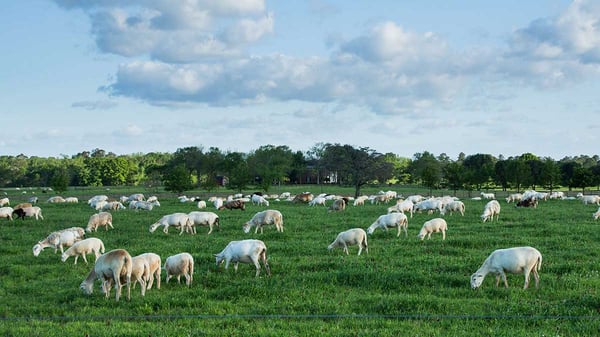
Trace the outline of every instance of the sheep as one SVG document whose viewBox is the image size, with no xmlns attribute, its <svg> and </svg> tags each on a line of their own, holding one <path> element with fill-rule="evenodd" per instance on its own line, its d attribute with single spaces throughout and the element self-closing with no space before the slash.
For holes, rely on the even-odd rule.
<svg viewBox="0 0 600 337">
<path fill-rule="evenodd" d="M 515 207 L 530 207 L 537 208 L 538 203 L 537 198 L 533 197 L 530 198 L 521 200 L 516 203 Z"/>
<path fill-rule="evenodd" d="M 101 209 L 102 211 L 119 210 L 126 209 L 124 205 L 121 202 L 117 201 L 111 201 L 103 204 Z"/>
<path fill-rule="evenodd" d="M 7 219 L 12 221 L 13 220 L 12 215 L 14 211 L 15 210 L 11 207 L 7 206 L 3 207 L 0 207 L 0 218 L 7 218 Z"/>
<path fill-rule="evenodd" d="M 97 231 L 98 226 L 104 226 L 107 232 L 109 225 L 113 230 L 114 228 L 112 224 L 112 214 L 108 212 L 99 212 L 101 213 L 94 214 L 89 218 L 88 223 L 86 229 L 87 232 Z"/>
<path fill-rule="evenodd" d="M 578 193 L 577 196 L 577 198 L 581 200 L 584 204 L 595 204 L 600 206 L 600 195 L 583 195 L 582 193 Z"/>
<path fill-rule="evenodd" d="M 367 233 L 371 234 L 378 228 L 383 228 L 387 232 L 389 228 L 397 227 L 398 231 L 397 236 L 399 237 L 403 228 L 406 237 L 408 236 L 407 231 L 408 223 L 408 219 L 406 215 L 402 213 L 390 213 L 388 214 L 379 216 L 377 220 L 372 224 L 368 228 Z"/>
<path fill-rule="evenodd" d="M 102 211 L 106 204 L 108 204 L 108 201 L 106 200 L 102 200 L 95 202 L 92 207 L 93 208 L 97 211 Z"/>
<path fill-rule="evenodd" d="M 13 209 L 14 210 L 30 207 L 32 207 L 32 203 L 26 202 L 28 203 L 21 203 L 14 206 Z"/>
<path fill-rule="evenodd" d="M 5 197 L 6 198 L 1 198 L 0 201 L 0 207 L 4 207 L 5 206 L 10 205 L 10 201 L 9 198 Z"/>
<path fill-rule="evenodd" d="M 506 202 L 509 203 L 513 202 L 517 202 L 523 199 L 523 194 L 519 193 L 512 193 L 514 194 L 510 194 L 506 199 Z"/>
<path fill-rule="evenodd" d="M 31 204 L 36 204 L 38 201 L 38 197 L 34 196 L 33 196 L 29 198 L 28 201 Z"/>
<path fill-rule="evenodd" d="M 446 237 L 447 225 L 446 221 L 442 218 L 434 218 L 424 223 L 420 231 L 417 236 L 419 238 L 422 240 L 427 236 L 428 239 L 430 239 L 432 233 L 442 232 L 442 240 L 445 240 Z"/>
<path fill-rule="evenodd" d="M 527 246 L 525 247 L 517 247 L 502 249 L 498 249 L 492 252 L 486 259 L 481 266 L 471 277 L 471 287 L 475 289 L 480 287 L 486 275 L 491 273 L 496 275 L 496 286 L 497 288 L 501 277 L 506 288 L 508 288 L 507 278 L 505 273 L 524 274 L 525 280 L 523 289 L 528 289 L 530 274 L 532 272 L 535 280 L 535 287 L 539 288 L 539 276 L 538 271 L 540 270 L 542 262 L 542 254 L 535 248 Z"/>
<path fill-rule="evenodd" d="M 368 196 L 360 196 L 354 200 L 353 205 L 354 206 L 364 206 L 364 201 L 368 200 Z"/>
<path fill-rule="evenodd" d="M 312 193 L 308 192 L 304 192 L 295 196 L 294 197 L 292 201 L 294 203 L 300 202 L 303 203 L 307 203 L 314 199 L 314 195 Z"/>
<path fill-rule="evenodd" d="M 63 197 L 59 196 L 52 196 L 54 197 L 50 197 L 47 201 L 47 203 L 64 203 L 65 201 L 65 199 Z"/>
<path fill-rule="evenodd" d="M 413 216 L 414 203 L 412 201 L 408 200 L 403 200 L 405 201 L 397 200 L 399 201 L 395 205 L 388 208 L 388 213 L 397 212 L 403 213 L 405 212 L 409 212 L 410 214 L 411 219 Z"/>
<path fill-rule="evenodd" d="M 419 212 L 425 210 L 430 214 L 437 210 L 437 211 L 441 213 L 443 206 L 443 204 L 441 200 L 433 198 L 430 199 L 424 200 L 416 203 L 413 208 L 414 213 L 415 212 Z"/>
<path fill-rule="evenodd" d="M 549 197 L 551 199 L 565 199 L 566 196 L 565 195 L 563 191 L 555 191 L 551 193 Z"/>
<path fill-rule="evenodd" d="M 219 227 L 219 216 L 212 212 L 193 211 L 187 214 L 193 226 L 209 226 L 208 235 L 212 233 L 213 229 L 213 225 Z M 192 227 L 194 235 L 196 231 L 195 227 Z"/>
<path fill-rule="evenodd" d="M 251 197 L 251 201 L 253 205 L 266 206 L 268 207 L 269 205 L 269 201 L 265 199 L 265 197 L 255 194 L 254 193 Z"/>
<path fill-rule="evenodd" d="M 597 211 L 594 213 L 593 214 L 593 219 L 596 220 L 599 218 L 600 218 L 600 206 Z"/>
<path fill-rule="evenodd" d="M 317 196 L 309 202 L 308 203 L 309 206 L 313 206 L 318 205 L 326 206 L 326 198 L 321 196 Z"/>
<path fill-rule="evenodd" d="M 140 193 L 138 193 L 130 195 L 127 199 L 128 202 L 137 201 L 144 201 L 145 199 L 144 195 Z"/>
<path fill-rule="evenodd" d="M 84 281 L 80 284 L 80 288 L 85 294 L 90 295 L 93 291 L 93 284 L 96 279 L 102 279 L 102 288 L 106 298 L 110 297 L 110 292 L 113 282 L 115 283 L 116 293 L 115 299 L 118 302 L 121 295 L 123 283 L 127 286 L 127 299 L 130 300 L 132 265 L 132 257 L 125 249 L 115 249 L 102 255 L 97 259 L 94 267 L 90 272 Z"/>
<path fill-rule="evenodd" d="M 348 256 L 349 254 L 348 246 L 355 245 L 359 245 L 358 254 L 359 256 L 364 248 L 368 255 L 368 249 L 367 236 L 366 232 L 361 228 L 354 228 L 339 233 L 334 241 L 328 246 L 328 250 L 332 251 L 331 250 L 337 247 L 341 247 Z"/>
<path fill-rule="evenodd" d="M 454 212 L 460 212 L 461 216 L 464 216 L 465 208 L 465 206 L 463 202 L 456 200 L 445 204 L 440 213 L 442 216 L 449 212 L 451 216 Z"/>
<path fill-rule="evenodd" d="M 66 203 L 78 203 L 79 201 L 77 197 L 68 197 L 64 199 Z"/>
<path fill-rule="evenodd" d="M 496 216 L 496 220 L 498 221 L 501 208 L 499 203 L 495 200 L 492 200 L 485 205 L 484 210 L 481 216 L 482 222 L 486 222 L 488 220 L 493 221 L 494 219 L 494 215 Z"/>
<path fill-rule="evenodd" d="M 144 201 L 131 201 L 129 205 L 129 209 L 131 209 L 140 210 L 138 209 L 150 211 L 153 209 L 154 205 L 155 204 Z"/>
<path fill-rule="evenodd" d="M 197 208 L 202 209 L 207 208 L 207 206 L 206 201 L 201 200 L 197 202 Z"/>
<path fill-rule="evenodd" d="M 228 209 L 231 210 L 235 209 L 239 209 L 243 211 L 245 210 L 245 205 L 244 201 L 240 200 L 232 200 L 225 202 L 223 205 L 218 208 L 218 210 Z"/>
<path fill-rule="evenodd" d="M 224 260 L 225 264 L 225 269 L 227 270 L 230 263 L 233 262 L 235 272 L 237 272 L 239 263 L 254 263 L 256 270 L 255 277 L 260 276 L 260 262 L 262 262 L 265 268 L 267 275 L 271 275 L 270 267 L 269 267 L 267 259 L 267 247 L 262 240 L 248 239 L 247 240 L 233 241 L 229 242 L 225 248 L 219 254 L 214 254 L 217 268 Z"/>
<path fill-rule="evenodd" d="M 149 230 L 152 234 L 159 226 L 164 226 L 163 231 L 166 234 L 168 234 L 168 227 L 171 226 L 180 227 L 180 236 L 184 231 L 187 233 L 193 233 L 192 223 L 187 213 L 173 213 L 164 216 L 156 222 L 151 225 Z"/>
<path fill-rule="evenodd" d="M 278 232 L 283 232 L 283 217 L 280 211 L 276 210 L 269 209 L 264 211 L 258 212 L 248 221 L 243 225 L 243 231 L 248 234 L 252 226 L 256 226 L 255 232 L 256 234 L 260 228 L 261 234 L 263 234 L 263 226 L 268 225 L 274 224 Z"/>
<path fill-rule="evenodd" d="M 149 270 L 148 278 L 146 283 L 147 285 L 147 289 L 151 289 L 155 279 L 157 283 L 157 289 L 160 289 L 161 277 L 161 272 L 162 264 L 160 256 L 157 254 L 149 252 L 150 253 L 144 253 L 137 256 L 142 257 L 148 262 Z"/>
<path fill-rule="evenodd" d="M 182 274 L 185 278 L 187 287 L 191 286 L 193 280 L 194 264 L 194 260 L 191 254 L 184 252 L 168 257 L 165 262 L 164 267 L 167 274 L 166 279 L 167 284 L 171 277 L 175 276 L 180 284 L 180 278 Z"/>
<path fill-rule="evenodd" d="M 74 256 L 75 258 L 74 264 L 77 264 L 77 260 L 80 255 L 86 264 L 88 263 L 86 257 L 87 254 L 94 253 L 96 261 L 100 255 L 105 253 L 105 248 L 103 243 L 101 239 L 95 238 L 88 238 L 74 243 L 72 246 L 62 253 L 61 257 L 61 261 L 64 262 L 71 256 Z"/>
<path fill-rule="evenodd" d="M 151 279 L 150 268 L 148 261 L 145 257 L 139 255 L 132 258 L 132 270 L 131 275 L 133 279 L 133 288 L 135 288 L 136 283 L 140 283 L 141 289 L 141 296 L 145 296 L 145 291 L 146 291 L 148 279 Z"/>
<path fill-rule="evenodd" d="M 33 206 L 29 207 L 21 208 L 13 210 L 13 215 L 16 214 L 18 218 L 25 219 L 25 217 L 35 217 L 36 220 L 43 219 L 42 213 L 40 207 L 36 206 Z"/>
<path fill-rule="evenodd" d="M 419 195 L 411 195 L 407 197 L 406 200 L 412 201 L 414 205 L 415 204 L 421 201 L 425 200 L 425 198 L 423 196 Z"/>
<path fill-rule="evenodd" d="M 37 257 L 41 252 L 44 249 L 48 247 L 53 247 L 55 254 L 60 247 L 61 254 L 65 252 L 63 247 L 68 247 L 72 246 L 75 242 L 79 241 L 84 237 L 84 232 L 82 228 L 78 227 L 72 227 L 70 228 L 50 233 L 44 240 L 43 240 L 34 245 L 32 249 L 33 255 Z"/>
<path fill-rule="evenodd" d="M 344 211 L 346 207 L 348 200 L 345 198 L 342 198 L 335 200 L 332 205 L 328 207 L 328 212 L 337 211 Z"/>
<path fill-rule="evenodd" d="M 108 196 L 104 195 L 96 195 L 89 199 L 88 199 L 87 203 L 92 207 L 95 207 L 94 203 L 98 201 L 104 201 L 108 200 Z"/>
<path fill-rule="evenodd" d="M 213 204 L 215 208 L 215 209 L 220 210 L 223 205 L 224 201 L 222 198 L 216 198 L 213 200 Z"/>
<path fill-rule="evenodd" d="M 151 203 L 157 201 L 158 201 L 158 197 L 156 196 L 150 196 L 146 201 Z"/>
<path fill-rule="evenodd" d="M 493 193 L 487 193 L 481 192 L 480 194 L 483 200 L 484 199 L 495 199 L 495 194 Z"/>
</svg>

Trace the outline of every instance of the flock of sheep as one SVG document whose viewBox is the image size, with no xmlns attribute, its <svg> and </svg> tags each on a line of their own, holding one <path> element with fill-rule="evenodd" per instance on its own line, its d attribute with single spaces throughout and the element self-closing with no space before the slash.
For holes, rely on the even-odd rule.
<svg viewBox="0 0 600 337">
<path fill-rule="evenodd" d="M 160 290 L 161 268 L 166 271 L 166 283 L 174 276 L 179 283 L 182 275 L 187 286 L 193 282 L 194 260 L 190 253 L 184 252 L 167 257 L 163 267 L 160 255 L 153 253 L 146 253 L 132 257 L 125 249 L 115 249 L 105 253 L 104 242 L 97 238 L 84 238 L 86 232 L 91 233 L 103 227 L 107 230 L 113 228 L 111 211 L 127 208 L 123 204 L 129 204 L 129 208 L 147 210 L 160 205 L 156 197 L 145 199 L 142 194 L 135 194 L 116 201 L 108 201 L 108 196 L 96 196 L 88 200 L 88 204 L 99 213 L 91 214 L 86 228 L 73 227 L 53 232 L 33 246 L 33 255 L 38 256 L 44 248 L 54 248 L 55 253 L 60 249 L 62 262 L 73 256 L 75 265 L 80 256 L 87 263 L 86 255 L 94 254 L 96 263 L 79 287 L 87 294 L 92 294 L 94 281 L 100 278 L 105 296 L 109 298 L 111 289 L 115 285 L 117 302 L 120 298 L 122 286 L 126 286 L 127 299 L 130 299 L 131 287 L 140 282 L 142 297 L 155 281 Z M 293 196 L 288 193 L 271 197 L 296 203 L 304 203 L 310 206 L 324 205 L 327 200 L 334 201 L 327 211 L 344 211 L 351 200 L 356 207 L 369 200 L 373 203 L 381 203 L 395 200 L 395 204 L 388 208 L 388 213 L 380 216 L 365 230 L 361 228 L 352 228 L 339 233 L 328 249 L 341 248 L 345 254 L 349 254 L 348 246 L 358 245 L 358 256 L 364 251 L 368 253 L 368 237 L 378 228 L 386 231 L 396 227 L 398 237 L 403 231 L 407 238 L 408 214 L 412 217 L 414 212 L 437 212 L 441 215 L 457 212 L 464 216 L 465 204 L 453 197 L 427 198 L 417 195 L 401 198 L 391 191 L 354 199 L 324 194 L 314 196 L 308 192 Z M 538 288 L 542 256 L 538 250 L 532 247 L 514 247 L 493 251 L 471 277 L 471 288 L 478 288 L 487 274 L 495 274 L 497 287 L 501 278 L 507 288 L 506 273 L 525 274 L 524 288 L 528 288 L 531 273 Z M 236 271 L 239 263 L 255 264 L 257 278 L 260 273 L 262 263 L 268 275 L 272 274 L 266 256 L 267 248 L 263 241 L 251 239 L 230 242 L 220 253 L 214 255 L 217 267 L 224 262 L 226 270 L 232 262 Z M 170 226 L 179 229 L 179 234 L 187 233 L 195 234 L 197 226 L 209 227 L 208 235 L 219 225 L 219 215 L 209 211 L 195 211 L 188 213 L 166 214 L 148 228 L 151 233 L 162 226 L 165 234 Z M 268 209 L 256 213 L 241 228 L 247 234 L 255 227 L 254 233 L 263 232 L 265 226 L 274 226 L 278 233 L 284 231 L 283 216 L 279 210 Z M 214 197 L 208 200 L 217 209 L 245 209 L 244 204 L 250 202 L 257 205 L 270 206 L 267 197 L 258 194 L 245 197 L 238 194 L 227 199 Z M 0 216 L 13 220 L 13 216 L 43 219 L 40 207 L 27 203 L 10 208 L 8 197 L 0 200 Z M 510 194 L 505 201 L 527 207 L 537 207 L 537 200 L 552 198 L 564 198 L 564 195 L 527 191 L 521 194 Z M 419 239 L 431 238 L 432 233 L 441 233 L 444 241 L 446 237 L 447 223 L 441 216 L 424 222 L 418 234 Z M 481 192 L 481 199 L 491 199 L 485 206 L 481 215 L 482 222 L 498 220 L 501 207 L 493 194 Z M 600 195 L 577 195 L 582 202 L 600 205 Z M 51 197 L 48 203 L 69 202 L 79 202 L 71 198 Z M 201 209 L 207 207 L 207 201 L 199 200 L 196 205 Z M 186 197 L 179 197 L 180 202 L 197 201 Z M 593 215 L 594 219 L 600 218 L 600 208 Z"/>
</svg>

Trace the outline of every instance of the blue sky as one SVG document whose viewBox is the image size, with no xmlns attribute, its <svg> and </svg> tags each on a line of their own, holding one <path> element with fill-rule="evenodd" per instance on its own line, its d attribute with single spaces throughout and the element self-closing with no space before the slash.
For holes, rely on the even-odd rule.
<svg viewBox="0 0 600 337">
<path fill-rule="evenodd" d="M 512 156 L 527 152 L 559 159 L 565 156 L 599 154 L 600 137 L 600 3 L 591 0 L 471 1 L 372 1 L 150 0 L 117 1 L 32 0 L 6 2 L 0 12 L 0 75 L 0 108 L 4 127 L 0 139 L 0 155 L 66 156 L 99 148 L 119 154 L 175 151 L 185 146 L 217 147 L 224 151 L 249 152 L 263 145 L 287 145 L 293 150 L 307 151 L 318 142 L 349 144 L 410 157 L 423 150 L 456 158 L 460 152 Z"/>
</svg>

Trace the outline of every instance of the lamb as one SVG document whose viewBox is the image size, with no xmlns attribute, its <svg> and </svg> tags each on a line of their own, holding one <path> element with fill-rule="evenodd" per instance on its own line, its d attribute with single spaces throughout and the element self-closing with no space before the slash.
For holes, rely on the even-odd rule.
<svg viewBox="0 0 600 337">
<path fill-rule="evenodd" d="M 463 202 L 457 200 L 446 203 L 439 214 L 444 215 L 449 211 L 451 216 L 454 212 L 460 212 L 461 216 L 464 216 L 465 206 Z"/>
<path fill-rule="evenodd" d="M 13 210 L 13 215 L 17 214 L 17 218 L 25 219 L 25 217 L 35 217 L 36 220 L 43 219 L 42 213 L 40 207 L 36 206 L 32 206 L 28 207 L 20 208 Z"/>
<path fill-rule="evenodd" d="M 98 226 L 104 226 L 107 232 L 109 225 L 113 230 L 114 228 L 112 224 L 112 214 L 108 212 L 99 212 L 101 213 L 94 214 L 90 216 L 86 229 L 87 232 L 97 231 Z"/>
<path fill-rule="evenodd" d="M 194 264 L 194 260 L 191 254 L 184 252 L 168 257 L 165 262 L 164 267 L 167 273 L 166 280 L 167 284 L 171 277 L 175 276 L 180 284 L 180 278 L 182 274 L 185 278 L 187 287 L 191 286 L 193 280 Z"/>
<path fill-rule="evenodd" d="M 415 204 L 413 208 L 414 212 L 419 212 L 425 210 L 430 214 L 437 210 L 437 211 L 441 213 L 443 206 L 443 204 L 441 200 L 432 198 L 430 199 L 424 200 L 419 202 Z"/>
<path fill-rule="evenodd" d="M 155 204 L 144 201 L 131 201 L 129 205 L 129 209 L 131 209 L 140 210 L 138 209 L 150 211 L 153 209 L 154 205 Z"/>
<path fill-rule="evenodd" d="M 274 224 L 278 232 L 283 232 L 283 217 L 280 211 L 276 210 L 269 209 L 257 213 L 248 221 L 243 225 L 243 231 L 248 234 L 252 226 L 256 226 L 255 232 L 256 234 L 260 228 L 261 234 L 263 234 L 263 226 L 268 225 Z"/>
<path fill-rule="evenodd" d="M 402 213 L 390 213 L 388 214 L 379 216 L 377 220 L 372 224 L 368 228 L 367 233 L 371 234 L 378 228 L 383 228 L 387 232 L 389 228 L 397 227 L 398 231 L 397 236 L 399 237 L 403 228 L 406 237 L 408 236 L 407 231 L 408 223 L 408 219 L 406 215 Z"/>
<path fill-rule="evenodd" d="M 0 207 L 4 207 L 5 206 L 10 205 L 10 201 L 9 198 L 5 197 L 6 198 L 1 198 L 0 201 Z"/>
<path fill-rule="evenodd" d="M 220 210 L 223 205 L 223 201 L 224 202 L 222 198 L 218 198 L 218 197 L 213 200 L 213 204 L 215 208 L 215 209 Z"/>
<path fill-rule="evenodd" d="M 517 202 L 523 199 L 523 194 L 519 193 L 513 193 L 515 194 L 510 194 L 506 199 L 507 203 L 516 202 Z"/>
<path fill-rule="evenodd" d="M 309 202 L 308 203 L 309 206 L 313 206 L 318 205 L 326 206 L 326 198 L 321 196 L 317 196 Z"/>
<path fill-rule="evenodd" d="M 12 221 L 13 220 L 12 215 L 14 211 L 15 210 L 11 207 L 7 206 L 0 208 L 0 218 L 7 218 L 7 219 Z"/>
<path fill-rule="evenodd" d="M 117 210 L 121 210 L 126 209 L 124 205 L 121 202 L 117 201 L 111 201 L 103 204 L 101 210 L 104 211 Z"/>
<path fill-rule="evenodd" d="M 159 226 L 164 226 L 163 232 L 168 235 L 168 227 L 171 226 L 180 227 L 180 236 L 184 231 L 187 233 L 193 233 L 192 223 L 187 213 L 173 213 L 164 216 L 155 223 L 151 225 L 149 230 L 152 234 Z"/>
<path fill-rule="evenodd" d="M 77 264 L 77 260 L 80 255 L 83 259 L 86 264 L 87 264 L 86 254 L 94 253 L 96 261 L 100 255 L 105 253 L 105 248 L 103 243 L 101 239 L 95 238 L 88 238 L 83 240 L 76 242 L 62 254 L 61 259 L 62 262 L 65 262 L 70 256 L 74 256 L 75 258 L 74 264 Z"/>
<path fill-rule="evenodd" d="M 495 200 L 492 200 L 485 205 L 484 210 L 481 216 L 482 222 L 486 222 L 488 220 L 492 221 L 494 220 L 494 216 L 496 216 L 496 220 L 498 221 L 501 208 L 499 203 Z"/>
<path fill-rule="evenodd" d="M 501 277 L 506 288 L 508 288 L 506 276 L 505 272 L 517 274 L 523 273 L 525 278 L 524 289 L 528 289 L 530 274 L 532 272 L 535 280 L 535 287 L 539 288 L 539 276 L 538 271 L 540 270 L 542 262 L 542 255 L 536 248 L 528 247 L 516 247 L 504 249 L 499 249 L 492 252 L 486 259 L 481 266 L 471 277 L 471 287 L 474 289 L 480 287 L 486 275 L 491 273 L 496 275 L 496 286 L 497 288 Z"/>
<path fill-rule="evenodd" d="M 66 202 L 64 198 L 60 196 L 52 196 L 54 197 L 50 197 L 47 201 L 47 203 L 64 203 Z"/>
<path fill-rule="evenodd" d="M 412 201 L 408 200 L 403 200 L 405 201 L 397 200 L 399 201 L 395 205 L 388 208 L 388 213 L 397 212 L 402 212 L 400 213 L 409 212 L 410 214 L 411 219 L 413 216 L 414 203 Z"/>
<path fill-rule="evenodd" d="M 486 193 L 482 192 L 480 193 L 483 200 L 484 199 L 495 199 L 495 194 L 493 193 Z"/>
<path fill-rule="evenodd" d="M 330 207 L 328 207 L 328 212 L 337 211 L 344 211 L 346 207 L 348 200 L 345 198 L 339 198 L 341 199 L 336 199 Z"/>
<path fill-rule="evenodd" d="M 64 199 L 66 203 L 78 203 L 79 201 L 77 197 L 68 197 Z"/>
<path fill-rule="evenodd" d="M 235 209 L 239 209 L 243 211 L 245 210 L 245 205 L 244 201 L 240 200 L 232 200 L 225 202 L 223 205 L 218 208 L 218 210 L 228 209 L 231 210 Z"/>
<path fill-rule="evenodd" d="M 229 242 L 225 248 L 219 254 L 214 254 L 217 268 L 225 260 L 225 269 L 227 270 L 230 263 L 233 262 L 235 272 L 237 272 L 239 262 L 240 263 L 252 263 L 255 265 L 256 271 L 255 277 L 258 277 L 260 273 L 260 262 L 262 262 L 269 277 L 271 274 L 270 268 L 268 264 L 266 252 L 267 252 L 267 247 L 262 240 L 249 239 L 248 240 L 234 241 Z"/>
<path fill-rule="evenodd" d="M 360 196 L 354 200 L 353 205 L 354 206 L 364 206 L 364 201 L 368 200 L 368 196 Z"/>
<path fill-rule="evenodd" d="M 37 257 L 41 252 L 44 249 L 48 247 L 53 247 L 55 254 L 60 247 L 61 254 L 64 253 L 64 247 L 68 247 L 72 246 L 75 242 L 79 241 L 83 238 L 85 233 L 83 229 L 79 227 L 72 227 L 70 228 L 61 230 L 50 233 L 43 241 L 40 241 L 32 247 L 33 255 Z"/>
<path fill-rule="evenodd" d="M 160 256 L 157 254 L 149 252 L 150 253 L 144 253 L 137 256 L 142 257 L 148 262 L 149 272 L 147 280 L 147 289 L 151 289 L 155 279 L 157 283 L 157 289 L 160 289 L 161 277 L 161 270 L 162 264 Z"/>
<path fill-rule="evenodd" d="M 193 211 L 187 214 L 193 226 L 209 226 L 208 235 L 212 233 L 213 229 L 213 225 L 219 227 L 219 216 L 212 212 Z M 193 231 L 193 234 L 197 234 L 196 233 L 195 227 L 192 227 Z"/>
<path fill-rule="evenodd" d="M 269 206 L 269 202 L 263 196 L 255 194 L 254 193 L 251 197 L 252 204 L 266 206 L 268 207 Z"/>
<path fill-rule="evenodd" d="M 417 236 L 422 240 L 427 236 L 428 239 L 430 239 L 432 233 L 442 232 L 442 240 L 445 240 L 447 228 L 447 222 L 442 218 L 434 218 L 424 223 L 420 231 Z"/>
<path fill-rule="evenodd" d="M 599 218 L 600 218 L 600 206 L 597 211 L 593 214 L 593 219 L 596 220 Z"/>
<path fill-rule="evenodd" d="M 135 288 L 136 283 L 140 283 L 141 289 L 141 296 L 145 296 L 145 293 L 147 286 L 148 279 L 151 279 L 150 268 L 148 261 L 145 257 L 139 255 L 132 258 L 132 270 L 131 275 L 133 278 L 133 288 Z"/>
<path fill-rule="evenodd" d="M 201 200 L 197 202 L 197 208 L 202 209 L 207 208 L 207 206 L 206 201 L 202 200 Z"/>
<path fill-rule="evenodd" d="M 130 300 L 132 265 L 132 257 L 125 249 L 115 249 L 100 256 L 96 261 L 95 265 L 86 278 L 80 285 L 80 289 L 82 289 L 84 293 L 89 295 L 93 293 L 93 284 L 96 279 L 102 279 L 102 288 L 106 298 L 110 297 L 110 291 L 114 282 L 116 290 L 115 298 L 118 302 L 121 295 L 123 283 L 127 286 L 127 299 Z"/>
<path fill-rule="evenodd" d="M 600 195 L 583 195 L 582 193 L 578 193 L 577 196 L 577 198 L 581 200 L 584 204 L 595 204 L 600 206 Z"/>
<path fill-rule="evenodd" d="M 358 255 L 360 255 L 363 249 L 363 247 L 368 254 L 368 249 L 367 236 L 366 232 L 361 228 L 354 228 L 339 233 L 336 238 L 328 247 L 329 251 L 337 247 L 342 248 L 345 253 L 349 256 L 348 246 L 355 245 L 359 245 Z"/>
</svg>

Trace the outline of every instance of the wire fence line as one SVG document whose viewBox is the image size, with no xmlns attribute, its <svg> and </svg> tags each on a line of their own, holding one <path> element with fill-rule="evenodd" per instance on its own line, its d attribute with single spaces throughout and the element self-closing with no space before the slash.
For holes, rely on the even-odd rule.
<svg viewBox="0 0 600 337">
<path fill-rule="evenodd" d="M 194 319 L 204 320 L 257 319 L 271 320 L 276 319 L 303 320 L 354 319 L 384 319 L 407 320 L 529 320 L 533 321 L 538 320 L 568 320 L 572 321 L 577 320 L 599 320 L 600 316 L 566 315 L 438 315 L 416 314 L 272 314 L 268 315 L 258 314 L 242 314 L 220 315 L 201 314 L 197 315 L 132 315 L 98 316 L 42 316 L 20 317 L 1 317 L 0 321 L 86 321 L 117 320 L 130 321 L 134 320 L 145 321 L 181 320 Z"/>
</svg>

